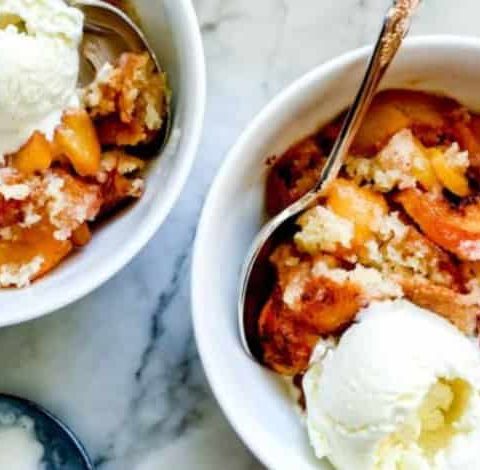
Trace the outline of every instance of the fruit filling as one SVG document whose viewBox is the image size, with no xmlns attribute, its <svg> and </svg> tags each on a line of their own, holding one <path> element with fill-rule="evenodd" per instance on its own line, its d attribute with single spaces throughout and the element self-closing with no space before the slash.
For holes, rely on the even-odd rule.
<svg viewBox="0 0 480 470">
<path fill-rule="evenodd" d="M 297 231 L 293 238 L 284 240 L 274 251 L 270 259 L 276 273 L 275 285 L 258 318 L 258 337 L 266 365 L 285 375 L 302 374 L 308 367 L 312 352 L 319 339 L 339 335 L 354 322 L 359 311 L 375 300 L 407 299 L 446 318 L 466 334 L 472 336 L 477 334 L 477 321 L 480 311 L 480 117 L 452 99 L 414 91 L 390 90 L 377 94 L 339 176 L 320 203 L 297 218 Z M 273 216 L 306 193 L 318 177 L 337 136 L 343 119 L 342 115 L 313 134 L 297 143 L 280 156 L 269 158 L 266 198 L 267 211 Z"/>
<path fill-rule="evenodd" d="M 142 173 L 147 161 L 132 154 L 137 152 L 135 147 L 151 143 L 158 135 L 164 125 L 168 109 L 168 93 L 165 75 L 156 71 L 150 58 L 144 54 L 124 53 L 115 64 L 106 64 L 98 73 L 94 82 L 81 91 L 82 99 L 80 106 L 73 106 L 65 111 L 51 139 L 37 130 L 17 152 L 6 155 L 0 171 L 0 287 L 23 287 L 53 269 L 74 250 L 87 245 L 91 238 L 92 226 L 97 219 L 142 196 L 144 187 Z"/>
</svg>

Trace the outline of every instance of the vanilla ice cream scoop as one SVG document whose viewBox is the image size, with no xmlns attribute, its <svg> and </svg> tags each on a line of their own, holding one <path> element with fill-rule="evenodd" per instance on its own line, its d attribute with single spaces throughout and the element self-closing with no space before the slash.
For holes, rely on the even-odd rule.
<svg viewBox="0 0 480 470">
<path fill-rule="evenodd" d="M 402 300 L 374 304 L 361 315 L 358 323 L 351 327 L 341 338 L 338 346 L 326 353 L 321 360 L 313 364 L 303 380 L 307 406 L 307 420 L 310 439 L 318 457 L 328 457 L 338 470 L 480 470 L 480 352 L 477 345 L 444 319 Z"/>
<path fill-rule="evenodd" d="M 76 89 L 79 70 L 79 60 L 78 47 L 82 38 L 83 16 L 78 9 L 67 6 L 63 0 L 0 0 L 0 157 L 18 150 L 30 137 L 36 131 L 40 131 L 51 139 L 55 128 L 60 122 L 63 111 L 70 106 L 78 104 Z"/>
</svg>

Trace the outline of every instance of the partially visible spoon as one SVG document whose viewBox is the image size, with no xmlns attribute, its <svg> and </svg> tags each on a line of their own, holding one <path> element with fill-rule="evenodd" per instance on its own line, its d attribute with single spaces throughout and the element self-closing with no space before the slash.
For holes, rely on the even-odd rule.
<svg viewBox="0 0 480 470">
<path fill-rule="evenodd" d="M 81 84 L 89 84 L 94 76 L 94 72 L 102 67 L 105 62 L 113 62 L 124 52 L 147 52 L 150 56 L 159 71 L 161 66 L 155 53 L 142 31 L 127 14 L 118 8 L 102 0 L 68 0 L 69 4 L 81 10 L 85 16 L 84 35 L 81 53 L 83 61 L 81 69 Z"/>
<path fill-rule="evenodd" d="M 348 151 L 359 129 L 380 82 L 397 53 L 404 38 L 408 33 L 412 18 L 421 0 L 397 0 L 387 13 L 379 37 L 375 46 L 358 93 L 346 117 L 337 140 L 315 187 L 299 200 L 284 210 L 264 226 L 255 239 L 251 247 L 241 274 L 241 284 L 238 304 L 239 326 L 242 344 L 246 352 L 255 359 L 263 364 L 262 348 L 258 337 L 258 319 L 261 309 L 270 293 L 273 275 L 269 261 L 269 257 L 278 242 L 296 231 L 295 221 L 298 216 L 317 202 L 328 190 L 330 183 L 336 179 L 346 157 Z"/>
<path fill-rule="evenodd" d="M 82 445 L 72 432 L 57 418 L 39 406 L 27 400 L 9 395 L 0 394 L 0 427 L 19 426 L 28 422 L 32 427 L 31 431 L 35 440 L 43 447 L 43 455 L 40 466 L 45 470 L 93 470 L 93 465 Z"/>
<path fill-rule="evenodd" d="M 118 8 L 102 0 L 67 0 L 68 4 L 81 10 L 85 17 L 84 32 L 81 50 L 81 58 L 79 82 L 82 87 L 92 82 L 96 74 L 106 62 L 114 63 L 123 52 L 134 52 L 138 53 L 147 52 L 155 65 L 158 72 L 163 71 L 156 54 L 142 31 L 128 15 Z M 169 133 L 171 122 L 171 114 L 167 106 L 167 114 L 163 128 L 158 139 L 163 142 L 155 142 L 159 148 L 163 147 Z"/>
</svg>

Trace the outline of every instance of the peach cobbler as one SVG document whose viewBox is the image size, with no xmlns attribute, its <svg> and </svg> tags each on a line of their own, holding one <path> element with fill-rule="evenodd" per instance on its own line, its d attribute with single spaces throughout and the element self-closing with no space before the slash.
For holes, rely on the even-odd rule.
<svg viewBox="0 0 480 470">
<path fill-rule="evenodd" d="M 261 312 L 257 326 L 264 362 L 279 373 L 291 376 L 302 373 L 307 369 L 313 350 L 319 339 L 338 335 L 351 325 L 359 311 L 374 301 L 404 298 L 447 319 L 468 335 L 476 334 L 480 305 L 480 117 L 451 99 L 413 91 L 389 90 L 377 95 L 338 178 L 332 185 L 325 198 L 298 218 L 296 233 L 277 247 L 270 258 L 276 274 L 274 286 Z M 342 115 L 316 133 L 293 146 L 282 156 L 272 160 L 267 183 L 267 208 L 270 215 L 274 215 L 307 192 L 317 179 L 338 134 L 342 121 Z"/>
<path fill-rule="evenodd" d="M 107 63 L 97 71 L 95 80 L 83 89 L 76 90 L 79 64 L 78 51 L 82 33 L 83 15 L 60 0 L 49 0 L 42 3 L 20 0 L 0 7 L 0 44 L 13 45 L 20 51 L 17 56 L 0 53 L 0 213 L 0 287 L 22 287 L 53 269 L 74 250 L 87 244 L 91 240 L 91 224 L 129 201 L 141 197 L 145 186 L 142 171 L 146 161 L 138 156 L 147 154 L 162 130 L 168 113 L 169 94 L 165 75 L 156 69 L 149 55 L 140 53 L 123 53 L 114 64 Z M 39 58 L 34 64 L 26 64 L 20 52 L 26 47 L 37 48 L 28 58 Z"/>
</svg>

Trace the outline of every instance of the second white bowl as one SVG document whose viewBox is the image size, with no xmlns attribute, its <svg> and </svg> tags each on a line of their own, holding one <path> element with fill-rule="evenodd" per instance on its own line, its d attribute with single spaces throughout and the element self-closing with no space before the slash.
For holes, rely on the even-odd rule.
<svg viewBox="0 0 480 470">
<path fill-rule="evenodd" d="M 264 221 L 264 189 L 266 169 L 264 163 L 267 157 L 284 152 L 291 144 L 310 134 L 333 118 L 350 103 L 363 75 L 370 48 L 364 48 L 342 56 L 318 68 L 295 83 L 273 101 L 251 124 L 233 148 L 210 190 L 203 212 L 196 241 L 193 265 L 192 294 L 194 325 L 199 350 L 209 381 L 220 404 L 237 433 L 264 464 L 271 469 L 307 470 L 332 468 L 325 462 L 316 460 L 309 445 L 306 431 L 280 379 L 250 360 L 242 349 L 238 334 L 236 306 L 240 271 L 250 244 Z M 381 88 L 412 88 L 446 94 L 474 109 L 480 110 L 480 40 L 449 36 L 414 38 L 406 42 Z"/>
</svg>

